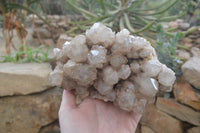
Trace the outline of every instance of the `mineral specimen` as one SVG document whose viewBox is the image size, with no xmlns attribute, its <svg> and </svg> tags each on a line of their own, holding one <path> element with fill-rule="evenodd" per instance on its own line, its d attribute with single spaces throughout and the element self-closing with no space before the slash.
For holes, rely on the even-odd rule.
<svg viewBox="0 0 200 133">
<path fill-rule="evenodd" d="M 60 86 L 68 90 L 74 89 L 78 102 L 81 102 L 85 97 L 90 96 L 90 97 L 112 102 L 117 106 L 126 111 L 133 111 L 138 113 L 142 113 L 146 104 L 151 102 L 159 91 L 171 91 L 175 79 L 175 73 L 157 60 L 156 52 L 149 42 L 143 38 L 130 35 L 129 31 L 125 29 L 115 34 L 111 29 L 100 23 L 96 23 L 88 30 L 87 30 L 85 35 L 79 35 L 73 38 L 71 42 L 65 42 L 62 49 L 54 49 L 55 56 L 57 60 L 57 65 L 53 72 L 50 75 L 50 80 L 53 86 Z"/>
</svg>

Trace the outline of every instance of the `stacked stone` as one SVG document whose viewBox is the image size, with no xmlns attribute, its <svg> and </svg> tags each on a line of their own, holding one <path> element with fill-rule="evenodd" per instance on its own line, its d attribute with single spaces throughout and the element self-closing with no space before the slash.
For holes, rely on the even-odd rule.
<svg viewBox="0 0 200 133">
<path fill-rule="evenodd" d="M 54 45 L 58 42 L 56 42 L 58 39 L 60 35 L 60 34 L 65 33 L 65 31 L 69 30 L 69 27 L 68 22 L 70 21 L 69 17 L 56 15 L 48 15 L 46 19 L 46 17 L 43 17 L 49 22 L 50 26 L 49 26 L 36 16 L 34 15 L 32 15 L 28 17 L 30 18 L 34 18 L 34 22 L 33 39 L 34 45 L 38 46 L 39 45 L 43 44 L 48 46 L 53 45 Z"/>
<path fill-rule="evenodd" d="M 50 75 L 50 80 L 53 86 L 61 86 L 65 89 L 69 90 L 74 89 L 76 90 L 77 102 L 79 103 L 86 97 L 90 95 L 91 97 L 101 99 L 105 101 L 110 101 L 124 110 L 129 111 L 134 111 L 140 113 L 142 112 L 146 103 L 153 102 L 157 92 L 159 91 L 171 91 L 175 78 L 175 73 L 164 65 L 159 62 L 154 49 L 148 41 L 143 38 L 130 35 L 129 31 L 125 29 L 116 34 L 110 29 L 100 23 L 96 23 L 88 30 L 87 30 L 85 35 L 78 35 L 69 42 L 65 42 L 62 49 L 56 48 L 54 50 L 57 61 L 57 65 L 54 71 Z"/>
<path fill-rule="evenodd" d="M 171 22 L 163 26 L 167 29 L 175 29 L 178 31 L 185 32 L 192 29 L 192 28 L 196 28 L 197 30 L 186 35 L 180 42 L 180 44 L 189 48 L 188 50 L 183 50 L 182 48 L 178 49 L 178 55 L 184 62 L 181 68 L 183 75 L 178 78 L 175 83 L 173 87 L 173 96 L 167 98 L 157 97 L 155 105 L 151 105 L 147 108 L 145 113 L 144 113 L 137 131 L 139 133 L 172 133 L 176 132 L 177 133 L 181 133 L 185 132 L 188 133 L 199 133 L 200 129 L 200 123 L 199 119 L 200 117 L 200 38 L 200 27 L 190 27 L 190 25 L 182 20 L 178 19 L 178 20 Z"/>
<path fill-rule="evenodd" d="M 55 87 L 51 87 L 48 81 L 48 75 L 52 71 L 51 67 L 49 63 L 0 63 L 0 119 L 1 117 L 0 126 L 0 132 L 3 133 L 45 133 L 49 131 L 43 132 L 48 127 L 52 127 L 51 132 L 55 131 L 59 131 L 59 126 L 55 125 L 58 118 L 58 113 L 60 105 L 62 94 L 62 89 Z"/>
<path fill-rule="evenodd" d="M 191 27 L 190 24 L 181 19 L 177 19 L 176 21 L 173 21 L 164 26 L 167 30 L 172 29 L 176 29 L 176 31 L 186 32 L 188 30 L 194 29 L 196 28 L 197 30 L 193 32 L 192 32 L 184 37 L 180 42 L 180 44 L 189 48 L 188 50 L 180 49 L 178 49 L 178 55 L 183 61 L 187 61 L 188 60 L 192 57 L 194 56 L 197 57 L 195 56 L 200 56 L 200 28 L 199 26 L 195 27 Z"/>
</svg>

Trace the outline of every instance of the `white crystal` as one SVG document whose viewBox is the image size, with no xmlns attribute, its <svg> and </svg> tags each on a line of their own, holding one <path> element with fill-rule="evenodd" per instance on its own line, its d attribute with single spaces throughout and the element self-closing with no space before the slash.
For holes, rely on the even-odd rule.
<svg viewBox="0 0 200 133">
<path fill-rule="evenodd" d="M 137 62 L 135 61 L 130 64 L 130 69 L 131 69 L 133 73 L 140 73 L 141 69 L 140 71 L 141 67 L 140 64 Z"/>
<path fill-rule="evenodd" d="M 158 91 L 158 83 L 155 79 L 151 78 L 150 78 L 144 74 L 139 74 L 141 75 L 137 75 L 134 79 L 134 81 L 138 86 L 138 91 L 142 94 L 149 97 L 154 97 Z"/>
<path fill-rule="evenodd" d="M 126 81 L 121 84 L 123 85 L 119 85 L 121 86 L 117 88 L 117 93 L 116 104 L 119 106 L 123 109 L 127 111 L 131 111 L 136 104 L 137 100 L 135 94 L 135 89 L 134 85 L 130 82 L 128 81 Z"/>
<path fill-rule="evenodd" d="M 97 70 L 95 69 L 96 68 L 87 64 L 77 64 L 70 60 L 63 66 L 65 67 L 63 67 L 65 75 L 72 79 L 78 82 L 78 84 L 85 86 L 90 85 L 91 85 L 96 78 Z"/>
<path fill-rule="evenodd" d="M 88 30 L 86 30 L 86 36 L 89 41 L 94 45 L 98 44 L 102 45 L 106 48 L 112 45 L 113 45 L 115 38 L 115 33 L 109 28 L 100 23 L 96 23 Z"/>
<path fill-rule="evenodd" d="M 113 44 L 112 51 L 113 53 L 117 53 L 118 52 L 122 54 L 126 54 L 131 51 L 132 47 L 132 42 L 133 44 L 132 38 L 129 37 L 129 31 L 127 29 L 123 29 L 123 30 L 117 33 L 116 36 L 116 41 L 114 46 Z"/>
<path fill-rule="evenodd" d="M 150 77 L 157 77 L 160 71 L 161 71 L 162 65 L 158 60 L 150 60 L 146 62 L 142 67 L 143 71 Z"/>
<path fill-rule="evenodd" d="M 94 65 L 98 67 L 98 66 L 102 66 L 100 65 L 107 62 L 106 55 L 107 51 L 104 47 L 96 45 L 94 45 L 90 51 L 88 55 L 88 58 L 89 64 Z"/>
<path fill-rule="evenodd" d="M 63 79 L 63 69 L 62 71 L 63 67 L 63 64 L 61 63 L 57 63 L 57 65 L 55 69 L 53 69 L 55 70 L 51 72 L 49 76 L 49 80 L 52 86 L 57 86 L 61 87 Z"/>
<path fill-rule="evenodd" d="M 126 57 L 120 54 L 113 54 L 112 56 L 111 54 L 110 61 L 111 66 L 113 66 L 115 68 L 120 68 L 121 66 L 122 65 L 127 63 L 128 61 Z"/>
<path fill-rule="evenodd" d="M 68 58 L 65 52 L 62 52 L 64 51 L 58 48 L 54 48 L 53 50 L 54 54 L 54 58 L 55 57 L 57 61 L 60 61 L 64 63 L 68 60 Z"/>
<path fill-rule="evenodd" d="M 119 79 L 118 77 L 118 73 L 111 67 L 109 66 L 103 69 L 103 80 L 104 80 L 106 84 L 111 85 L 113 85 L 117 83 Z"/>
<path fill-rule="evenodd" d="M 160 90 L 163 92 L 171 92 L 173 88 L 171 87 L 173 86 L 163 86 L 162 83 L 159 87 L 159 91 Z"/>
<path fill-rule="evenodd" d="M 112 90 L 113 88 L 113 86 L 111 85 L 106 84 L 103 80 L 99 79 L 94 85 L 96 89 L 97 89 L 100 94 L 105 95 L 109 94 Z"/>
<path fill-rule="evenodd" d="M 70 90 L 75 89 L 77 87 L 77 83 L 76 82 L 65 75 L 63 78 L 62 87 L 63 89 Z"/>
<path fill-rule="evenodd" d="M 149 42 L 145 39 L 141 37 L 130 36 L 132 39 L 133 43 L 132 44 L 135 52 L 136 51 L 140 50 L 148 46 L 151 46 Z"/>
<path fill-rule="evenodd" d="M 60 87 L 62 83 L 63 79 L 63 71 L 55 71 L 51 72 L 49 76 L 49 80 L 52 86 L 59 86 Z"/>
<path fill-rule="evenodd" d="M 57 60 L 57 56 L 58 56 L 60 51 L 62 50 L 58 48 L 54 48 L 53 50 L 54 56 Z"/>
<path fill-rule="evenodd" d="M 112 90 L 109 94 L 105 95 L 102 95 L 100 94 L 96 91 L 92 91 L 91 93 L 91 97 L 94 98 L 100 99 L 106 102 L 110 101 L 113 102 L 115 101 L 116 97 L 116 91 Z"/>
<path fill-rule="evenodd" d="M 139 58 L 139 53 L 135 51 L 131 51 L 127 53 L 127 57 L 131 59 L 135 59 Z"/>
<path fill-rule="evenodd" d="M 131 72 L 129 65 L 122 65 L 118 72 L 118 77 L 124 80 L 128 78 L 130 76 Z"/>
<path fill-rule="evenodd" d="M 124 39 L 129 37 L 130 32 L 126 29 L 124 29 L 122 30 L 116 34 L 116 43 L 123 44 L 125 40 Z"/>
<path fill-rule="evenodd" d="M 135 113 L 142 114 L 144 112 L 146 104 L 147 104 L 147 100 L 143 98 L 141 98 L 138 100 L 137 101 L 136 105 L 138 106 L 135 106 L 134 111 Z"/>
<path fill-rule="evenodd" d="M 133 111 L 138 113 L 142 113 L 146 104 L 147 103 L 155 103 L 155 96 L 158 91 L 168 92 L 172 90 L 172 86 L 175 80 L 175 73 L 170 69 L 158 61 L 155 50 L 148 41 L 141 37 L 133 36 L 130 33 L 126 28 L 116 34 L 109 28 L 99 23 L 95 23 L 90 29 L 86 31 L 86 38 L 83 34 L 77 36 L 69 42 L 65 42 L 62 49 L 54 49 L 55 56 L 57 61 L 57 65 L 53 72 L 50 75 L 50 80 L 53 85 L 60 86 L 68 90 L 75 89 L 76 101 L 77 105 L 88 96 L 106 101 L 112 102 L 123 110 L 129 111 Z"/>
<path fill-rule="evenodd" d="M 142 58 L 151 57 L 155 56 L 154 48 L 149 46 L 147 47 L 145 47 L 140 51 L 139 56 Z"/>
<path fill-rule="evenodd" d="M 76 62 L 83 62 L 87 60 L 88 48 L 86 45 L 86 39 L 84 35 L 79 35 L 77 36 L 73 39 L 72 40 L 70 43 L 71 44 L 67 44 L 66 47 L 65 45 L 63 50 L 66 52 L 68 57 L 72 60 Z"/>
</svg>

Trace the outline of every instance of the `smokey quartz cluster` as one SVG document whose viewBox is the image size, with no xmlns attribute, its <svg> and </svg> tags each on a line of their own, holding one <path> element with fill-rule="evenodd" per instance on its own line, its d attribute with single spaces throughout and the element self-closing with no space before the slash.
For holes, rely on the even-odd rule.
<svg viewBox="0 0 200 133">
<path fill-rule="evenodd" d="M 62 87 L 68 90 L 74 89 L 77 100 L 77 102 L 81 102 L 85 98 L 89 96 L 95 98 L 112 102 L 117 106 L 126 111 L 134 111 L 140 113 L 143 111 L 146 104 L 154 101 L 155 95 L 159 92 L 157 91 L 167 92 L 171 91 L 175 78 L 175 73 L 165 65 L 160 63 L 157 58 L 156 52 L 149 42 L 143 38 L 130 35 L 129 31 L 125 29 L 115 34 L 111 29 L 100 23 L 95 23 L 90 29 L 86 31 L 85 35 L 78 35 L 69 42 L 65 42 L 62 49 L 55 48 L 54 51 L 57 61 L 57 65 L 53 72 L 50 75 L 50 80 L 53 85 Z"/>
</svg>

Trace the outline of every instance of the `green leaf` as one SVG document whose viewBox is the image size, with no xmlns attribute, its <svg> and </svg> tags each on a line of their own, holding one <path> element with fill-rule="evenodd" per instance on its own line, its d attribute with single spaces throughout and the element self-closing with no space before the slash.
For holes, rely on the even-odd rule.
<svg viewBox="0 0 200 133">
<path fill-rule="evenodd" d="M 69 4 L 81 13 L 86 15 L 92 18 L 93 17 L 98 17 L 96 15 L 84 9 L 78 7 L 69 0 L 66 0 Z"/>
<path fill-rule="evenodd" d="M 132 32 L 136 32 L 135 31 L 131 24 L 127 14 L 125 13 L 124 12 L 124 17 L 127 28 Z"/>
<path fill-rule="evenodd" d="M 139 30 L 134 32 L 135 34 L 143 32 L 147 30 L 152 27 L 152 25 L 156 22 L 154 21 L 152 22 L 151 22 L 147 25 Z"/>
<path fill-rule="evenodd" d="M 145 0 L 139 0 L 137 1 L 131 6 L 125 9 L 126 10 L 130 11 L 135 8 L 142 4 Z"/>
<path fill-rule="evenodd" d="M 101 7 L 104 12 L 104 14 L 108 12 L 107 11 L 105 7 L 104 2 L 103 0 L 100 0 L 100 3 Z"/>
<path fill-rule="evenodd" d="M 121 30 L 125 29 L 124 22 L 124 20 L 122 16 L 120 19 L 120 30 Z"/>
<path fill-rule="evenodd" d="M 161 14 L 165 12 L 174 6 L 179 0 L 176 0 L 174 1 L 169 5 L 165 8 L 163 10 L 152 13 L 147 13 L 137 12 L 133 12 L 133 13 L 144 16 L 151 16 Z"/>
</svg>

